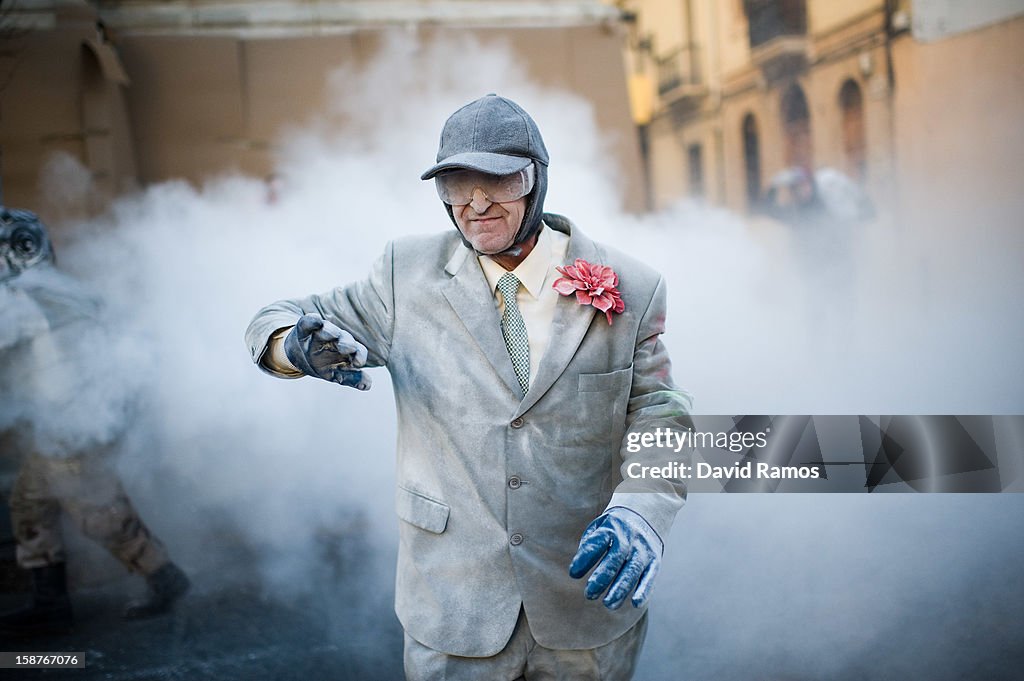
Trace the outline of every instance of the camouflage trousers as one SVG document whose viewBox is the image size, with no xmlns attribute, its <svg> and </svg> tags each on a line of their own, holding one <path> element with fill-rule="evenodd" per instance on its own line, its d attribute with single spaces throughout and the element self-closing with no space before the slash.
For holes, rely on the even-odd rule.
<svg viewBox="0 0 1024 681">
<path fill-rule="evenodd" d="M 10 496 L 11 519 L 17 546 L 17 560 L 20 567 L 28 569 L 52 565 L 66 560 L 60 529 L 60 512 L 64 510 L 83 534 L 102 545 L 132 572 L 149 575 L 168 562 L 168 555 L 163 545 L 145 526 L 123 489 L 119 480 L 103 463 L 100 456 L 83 455 L 62 459 L 53 459 L 30 453 L 20 468 Z"/>
</svg>

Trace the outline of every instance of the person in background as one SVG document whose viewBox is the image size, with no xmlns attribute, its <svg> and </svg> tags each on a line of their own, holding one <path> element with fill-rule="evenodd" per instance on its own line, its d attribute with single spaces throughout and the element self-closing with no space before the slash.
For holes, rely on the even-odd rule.
<svg viewBox="0 0 1024 681">
<path fill-rule="evenodd" d="M 53 635 L 69 631 L 74 621 L 67 586 L 65 552 L 59 524 L 62 510 L 85 535 L 101 544 L 130 571 L 143 575 L 148 588 L 145 596 L 128 604 L 123 615 L 130 620 L 164 614 L 190 588 L 189 578 L 170 558 L 165 547 L 143 522 L 110 466 L 110 454 L 117 450 L 131 425 L 133 406 L 138 396 L 122 382 L 97 374 L 92 357 L 81 355 L 110 348 L 99 304 L 79 283 L 55 269 L 53 249 L 44 226 L 33 212 L 0 208 L 0 356 L 0 430 L 15 451 L 5 452 L 22 458 L 9 500 L 18 565 L 32 573 L 32 601 L 27 607 L 0 615 L 0 634 L 11 636 Z"/>
</svg>

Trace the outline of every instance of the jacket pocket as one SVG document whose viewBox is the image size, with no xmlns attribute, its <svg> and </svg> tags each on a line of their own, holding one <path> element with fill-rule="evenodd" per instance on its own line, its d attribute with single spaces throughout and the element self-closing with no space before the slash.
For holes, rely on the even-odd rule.
<svg viewBox="0 0 1024 681">
<path fill-rule="evenodd" d="M 396 513 L 400 519 L 422 529 L 432 533 L 439 534 L 445 531 L 450 512 L 450 506 L 430 498 L 422 494 L 399 485 L 396 492 Z"/>
<path fill-rule="evenodd" d="M 624 369 L 603 373 L 578 373 L 577 393 L 571 409 L 561 419 L 563 439 L 576 444 L 599 445 L 618 450 L 611 442 L 621 435 L 624 427 L 633 374 L 633 365 Z"/>
<path fill-rule="evenodd" d="M 578 392 L 599 392 L 627 387 L 631 384 L 633 368 L 631 364 L 629 367 L 620 370 L 604 373 L 585 374 L 581 373 L 578 377 Z"/>
</svg>

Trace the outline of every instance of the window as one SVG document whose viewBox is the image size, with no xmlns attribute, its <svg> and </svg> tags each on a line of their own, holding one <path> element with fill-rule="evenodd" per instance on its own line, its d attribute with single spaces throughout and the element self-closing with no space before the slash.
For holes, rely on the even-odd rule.
<svg viewBox="0 0 1024 681">
<path fill-rule="evenodd" d="M 785 159 L 787 166 L 791 167 L 795 166 L 804 168 L 809 171 L 813 170 L 813 160 L 811 138 L 809 107 L 805 96 L 801 87 L 795 83 L 789 87 L 784 95 L 781 103 L 785 143 Z"/>
<path fill-rule="evenodd" d="M 760 199 L 761 189 L 761 174 L 759 140 L 756 122 L 753 114 L 749 113 L 743 119 L 742 130 L 746 196 L 748 209 L 754 208 Z"/>
<path fill-rule="evenodd" d="M 846 173 L 851 177 L 859 182 L 863 182 L 866 178 L 866 151 L 865 130 L 863 110 L 863 98 L 860 86 L 852 79 L 848 79 L 843 84 L 839 93 L 839 105 L 841 113 L 841 130 Z"/>
<path fill-rule="evenodd" d="M 704 174 L 702 152 L 702 146 L 699 144 L 690 144 L 687 149 L 689 188 L 691 197 L 703 197 L 705 192 L 704 181 Z"/>
</svg>

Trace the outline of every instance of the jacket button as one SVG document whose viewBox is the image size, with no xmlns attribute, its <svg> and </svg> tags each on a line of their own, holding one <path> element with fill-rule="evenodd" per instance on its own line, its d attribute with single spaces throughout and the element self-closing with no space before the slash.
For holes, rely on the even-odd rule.
<svg viewBox="0 0 1024 681">
<path fill-rule="evenodd" d="M 509 488 L 516 489 L 520 488 L 522 483 L 521 479 L 517 476 L 513 476 L 509 478 L 508 483 Z"/>
<path fill-rule="evenodd" d="M 523 543 L 524 539 L 523 535 L 519 533 L 513 533 L 510 538 L 510 544 L 514 546 L 518 546 Z"/>
<path fill-rule="evenodd" d="M 521 428 L 524 424 L 524 419 L 521 417 L 517 417 L 510 424 L 512 428 L 517 429 Z"/>
</svg>

